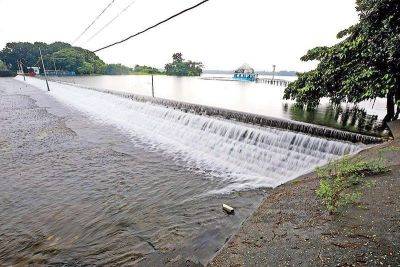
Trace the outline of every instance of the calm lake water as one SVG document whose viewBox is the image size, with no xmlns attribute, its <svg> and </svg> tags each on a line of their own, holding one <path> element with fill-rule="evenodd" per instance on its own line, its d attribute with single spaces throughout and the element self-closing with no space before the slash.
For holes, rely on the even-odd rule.
<svg viewBox="0 0 400 267">
<path fill-rule="evenodd" d="M 364 133 L 378 133 L 379 120 L 385 116 L 385 99 L 377 99 L 374 104 L 371 100 L 361 103 L 356 107 L 344 104 L 340 107 L 332 107 L 327 99 L 322 99 L 321 104 L 316 111 L 305 111 L 293 105 L 293 101 L 287 101 L 283 100 L 284 87 L 253 82 L 206 80 L 202 77 L 230 77 L 230 75 L 207 75 L 200 77 L 186 77 L 154 76 L 155 96 L 157 97 L 182 101 L 247 112 L 274 117 L 294 120 L 318 124 Z M 143 75 L 122 75 L 120 76 L 91 76 L 69 77 L 51 77 L 55 79 L 92 87 L 128 92 L 143 95 L 151 96 L 151 76 Z M 277 78 L 292 81 L 296 79 L 295 77 L 277 77 Z"/>
</svg>

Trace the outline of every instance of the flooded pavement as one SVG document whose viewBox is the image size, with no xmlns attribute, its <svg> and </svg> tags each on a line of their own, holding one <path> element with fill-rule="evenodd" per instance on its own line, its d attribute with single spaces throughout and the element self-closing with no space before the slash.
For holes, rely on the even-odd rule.
<svg viewBox="0 0 400 267">
<path fill-rule="evenodd" d="M 0 84 L 0 265 L 31 264 L 70 266 L 99 265 L 180 265 L 188 260 L 205 264 L 258 205 L 268 191 L 263 189 L 227 194 L 206 194 L 211 191 L 223 188 L 225 182 L 204 171 L 189 167 L 169 154 L 153 148 L 133 136 L 129 136 L 109 125 L 95 122 L 72 107 L 61 104 L 41 90 L 13 79 L 1 78 Z M 224 215 L 221 208 L 222 203 L 228 203 L 236 208 L 235 216 Z"/>
</svg>

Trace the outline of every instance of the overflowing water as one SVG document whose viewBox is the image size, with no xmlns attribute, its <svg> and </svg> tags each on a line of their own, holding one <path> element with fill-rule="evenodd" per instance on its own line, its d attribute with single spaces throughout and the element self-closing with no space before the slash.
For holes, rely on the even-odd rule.
<svg viewBox="0 0 400 267">
<path fill-rule="evenodd" d="M 369 135 L 382 135 L 381 121 L 386 114 L 386 100 L 381 98 L 375 100 L 360 102 L 357 106 L 347 103 L 343 103 L 339 106 L 332 105 L 327 98 L 322 98 L 320 104 L 316 110 L 310 110 L 301 108 L 292 101 L 283 100 L 284 87 L 266 84 L 262 83 L 214 80 L 215 78 L 229 80 L 234 75 L 221 75 L 205 74 L 201 77 L 177 77 L 161 75 L 154 77 L 154 88 L 155 96 L 160 98 L 233 110 L 277 118 L 311 123 Z M 147 75 L 102 75 L 98 76 L 56 77 L 55 76 L 49 78 L 79 85 L 131 94 L 151 96 L 152 88 L 151 77 Z M 294 76 L 275 78 L 291 81 L 296 80 Z"/>
<path fill-rule="evenodd" d="M 207 116 L 202 116 L 148 103 L 138 102 L 112 95 L 58 83 L 51 82 L 51 90 L 49 94 L 61 102 L 81 111 L 94 120 L 117 128 L 121 131 L 134 137 L 139 137 L 153 149 L 161 150 L 174 156 L 178 160 L 186 162 L 187 167 L 199 171 L 211 172 L 213 176 L 227 181 L 228 186 L 222 189 L 204 193 L 217 193 L 261 187 L 274 187 L 310 171 L 314 168 L 340 156 L 358 151 L 363 146 L 356 144 L 326 139 L 294 132 L 264 127 L 258 127 Z M 26 82 L 44 90 L 46 84 L 41 80 L 30 78 Z"/>
<path fill-rule="evenodd" d="M 127 265 L 163 266 L 168 262 L 174 266 L 185 265 L 186 259 L 196 262 L 206 263 L 232 233 L 236 231 L 244 219 L 253 211 L 269 189 L 261 189 L 223 194 L 206 194 L 213 190 L 224 189 L 228 182 L 218 179 L 209 172 L 189 169 L 188 164 L 155 146 L 152 150 L 142 137 L 127 134 L 110 123 L 100 124 L 74 107 L 61 104 L 47 92 L 26 84 L 6 78 L 0 81 L 0 266 L 123 266 Z M 235 208 L 236 216 L 227 216 L 221 209 L 221 203 L 228 203 Z"/>
<path fill-rule="evenodd" d="M 25 83 L 9 79 L 0 79 L 0 265 L 9 266 L 44 265 L 67 266 L 117 266 L 128 265 L 151 266 L 179 266 L 187 264 L 186 260 L 205 264 L 253 211 L 273 187 L 309 171 L 330 160 L 362 149 L 364 145 L 324 138 L 268 127 L 262 127 L 227 119 L 214 113 L 188 112 L 192 106 L 167 108 L 162 101 L 158 104 L 143 100 L 138 101 L 117 95 L 54 82 L 50 82 L 51 91 L 47 92 L 45 81 L 28 77 Z M 221 208 L 223 202 L 235 207 L 235 216 L 226 215 Z"/>
</svg>

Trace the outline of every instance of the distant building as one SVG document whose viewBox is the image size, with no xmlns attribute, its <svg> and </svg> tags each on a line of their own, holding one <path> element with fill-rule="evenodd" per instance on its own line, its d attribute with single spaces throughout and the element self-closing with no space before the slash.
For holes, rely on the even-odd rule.
<svg viewBox="0 0 400 267">
<path fill-rule="evenodd" d="M 256 81 L 258 76 L 258 74 L 256 74 L 253 68 L 252 68 L 247 64 L 243 64 L 243 65 L 236 70 L 235 70 L 233 78 L 238 80 L 249 81 Z"/>
</svg>

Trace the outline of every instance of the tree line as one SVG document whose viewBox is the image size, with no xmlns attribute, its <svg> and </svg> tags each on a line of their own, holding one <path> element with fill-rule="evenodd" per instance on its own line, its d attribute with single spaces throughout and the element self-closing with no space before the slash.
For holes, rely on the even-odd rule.
<svg viewBox="0 0 400 267">
<path fill-rule="evenodd" d="M 10 70 L 15 71 L 19 70 L 18 62 L 21 62 L 25 72 L 28 67 L 40 66 L 40 56 L 39 47 L 41 50 L 43 55 L 44 63 L 46 69 L 52 69 L 74 71 L 76 74 L 81 75 L 100 74 L 105 72 L 107 65 L 97 55 L 92 52 L 82 48 L 74 47 L 67 43 L 59 42 L 55 42 L 51 44 L 47 44 L 42 42 L 28 43 L 30 42 L 12 42 L 6 44 L 5 48 L 0 53 L 0 60 L 2 60 Z"/>
<path fill-rule="evenodd" d="M 202 72 L 202 65 L 200 62 L 186 61 L 182 58 L 182 53 L 177 53 L 173 55 L 173 62 L 165 65 L 165 72 L 153 67 L 147 66 L 137 65 L 133 68 L 119 64 L 107 64 L 97 56 L 94 52 L 62 42 L 56 42 L 49 44 L 41 42 L 30 43 L 28 42 L 12 42 L 6 44 L 5 48 L 0 51 L 0 68 L 8 69 L 15 72 L 19 70 L 19 62 L 21 62 L 25 72 L 28 72 L 28 67 L 41 66 L 39 48 L 41 49 L 43 55 L 44 65 L 47 70 L 59 70 L 72 71 L 79 75 L 105 74 L 110 75 L 137 74 L 162 74 L 180 76 L 199 76 Z"/>
</svg>

